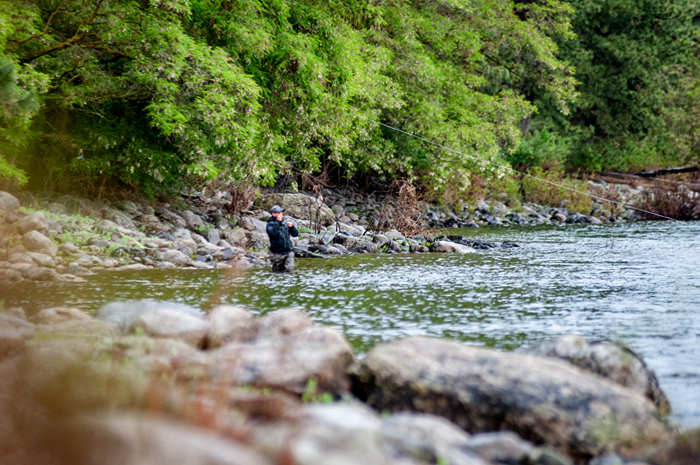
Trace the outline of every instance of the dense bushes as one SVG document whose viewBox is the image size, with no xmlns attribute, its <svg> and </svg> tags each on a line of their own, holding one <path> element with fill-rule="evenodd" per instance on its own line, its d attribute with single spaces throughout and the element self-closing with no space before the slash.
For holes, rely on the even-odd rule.
<svg viewBox="0 0 700 465">
<path fill-rule="evenodd" d="M 272 184 L 280 173 L 295 175 L 340 167 L 346 177 L 366 172 L 381 180 L 406 179 L 439 198 L 456 198 L 474 189 L 481 179 L 500 179 L 504 174 L 492 161 L 526 169 L 553 166 L 620 169 L 694 159 L 697 146 L 691 129 L 678 130 L 686 120 L 697 126 L 690 100 L 697 86 L 691 9 L 681 0 L 658 2 L 543 0 L 518 3 L 489 0 L 390 1 L 320 0 L 186 0 L 130 2 L 115 0 L 0 0 L 0 64 L 10 70 L 0 83 L 0 177 L 22 182 L 27 171 L 35 187 L 99 189 L 114 181 L 154 196 L 206 183 Z M 390 128 L 394 127 L 430 140 L 432 144 Z"/>
</svg>

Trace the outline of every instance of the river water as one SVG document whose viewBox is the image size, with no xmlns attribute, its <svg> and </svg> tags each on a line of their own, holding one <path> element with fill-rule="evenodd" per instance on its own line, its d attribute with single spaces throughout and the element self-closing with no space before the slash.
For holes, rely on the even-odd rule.
<svg viewBox="0 0 700 465">
<path fill-rule="evenodd" d="M 288 305 L 303 310 L 317 323 L 335 326 L 345 334 L 360 356 L 378 342 L 405 336 L 424 335 L 455 338 L 475 344 L 509 350 L 556 335 L 574 333 L 590 338 L 620 341 L 639 353 L 656 373 L 675 410 L 670 419 L 684 428 L 700 427 L 700 223 L 675 223 L 650 222 L 612 225 L 498 229 L 456 230 L 449 232 L 498 242 L 517 241 L 519 248 L 483 250 L 473 254 L 359 255 L 297 261 L 297 270 L 292 274 L 274 274 L 266 270 L 184 270 L 129 272 L 101 272 L 82 284 L 46 284 L 24 283 L 14 288 L 2 290 L 5 305 L 22 305 L 28 312 L 49 306 L 66 305 L 93 311 L 109 301 L 141 299 L 174 300 L 207 309 L 222 302 L 242 305 L 259 315 Z"/>
</svg>

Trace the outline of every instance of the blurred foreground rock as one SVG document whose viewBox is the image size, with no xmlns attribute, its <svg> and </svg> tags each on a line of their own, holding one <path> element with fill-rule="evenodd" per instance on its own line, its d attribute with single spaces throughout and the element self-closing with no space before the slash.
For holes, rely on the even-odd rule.
<svg viewBox="0 0 700 465">
<path fill-rule="evenodd" d="M 654 405 L 640 394 L 577 368 L 570 364 L 559 360 L 471 347 L 458 342 L 427 338 L 408 338 L 375 346 L 354 370 L 353 392 L 379 410 L 430 412 L 450 419 L 471 433 L 505 430 L 511 430 L 536 443 L 549 445 L 577 460 L 583 460 L 609 452 L 632 453 L 672 437 L 672 431 L 659 419 Z"/>
<path fill-rule="evenodd" d="M 667 396 L 661 389 L 655 374 L 647 366 L 641 357 L 632 350 L 611 341 L 588 341 L 579 335 L 564 335 L 549 339 L 534 345 L 522 348 L 519 352 L 536 355 L 563 359 L 583 369 L 604 377 L 644 395 L 653 401 L 661 414 L 668 414 L 672 410 Z"/>
</svg>

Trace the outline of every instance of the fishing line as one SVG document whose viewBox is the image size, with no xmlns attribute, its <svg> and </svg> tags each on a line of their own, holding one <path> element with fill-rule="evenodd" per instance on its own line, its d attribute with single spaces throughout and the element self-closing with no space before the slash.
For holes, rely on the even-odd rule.
<svg viewBox="0 0 700 465">
<path fill-rule="evenodd" d="M 503 165 L 490 160 L 477 157 L 451 148 L 420 136 L 381 122 L 357 115 L 355 117 L 366 120 L 424 142 L 452 153 L 466 157 L 479 162 L 484 162 L 499 168 L 507 170 L 538 181 L 542 182 L 567 190 L 604 202 L 641 212 L 671 221 L 678 221 L 678 220 L 653 212 L 646 210 L 627 204 L 604 198 L 541 178 L 539 178 L 528 173 L 519 171 L 507 165 Z"/>
</svg>

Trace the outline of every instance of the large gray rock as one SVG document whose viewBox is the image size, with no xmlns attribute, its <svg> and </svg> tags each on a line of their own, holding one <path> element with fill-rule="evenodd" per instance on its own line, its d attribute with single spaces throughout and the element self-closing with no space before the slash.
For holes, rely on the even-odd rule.
<svg viewBox="0 0 700 465">
<path fill-rule="evenodd" d="M 181 216 L 170 210 L 164 207 L 159 207 L 155 209 L 155 214 L 164 221 L 171 224 L 177 228 L 183 228 L 187 227 L 187 223 L 185 219 Z"/>
<path fill-rule="evenodd" d="M 456 243 L 449 241 L 435 241 L 430 248 L 431 252 L 438 253 L 457 253 L 461 254 L 474 253 L 477 251 L 474 248 L 464 245 Z"/>
<path fill-rule="evenodd" d="M 468 346 L 458 342 L 428 338 L 408 338 L 375 346 L 354 370 L 353 392 L 378 409 L 392 411 L 413 410 L 437 414 L 450 419 L 472 433 L 505 430 L 511 430 L 536 443 L 549 445 L 579 461 L 613 451 L 631 452 L 668 438 L 671 434 L 668 427 L 658 418 L 654 405 L 642 395 L 559 360 Z"/>
<path fill-rule="evenodd" d="M 29 251 L 45 254 L 51 256 L 55 256 L 58 251 L 58 245 L 53 242 L 47 237 L 37 231 L 29 231 L 22 237 L 22 245 Z"/>
<path fill-rule="evenodd" d="M 285 208 L 287 214 L 296 218 L 309 220 L 327 226 L 335 222 L 335 216 L 332 210 L 325 204 L 314 197 L 305 194 L 295 193 L 290 194 L 272 194 L 264 195 L 255 200 L 254 205 L 264 210 L 268 210 L 274 205 L 279 205 Z"/>
<path fill-rule="evenodd" d="M 311 380 L 316 380 L 319 392 L 329 392 L 339 395 L 346 393 L 349 387 L 346 372 L 348 366 L 353 359 L 352 350 L 346 339 L 336 330 L 326 327 L 313 327 L 281 337 L 246 344 L 238 343 L 231 343 L 207 353 L 205 359 L 183 367 L 181 376 L 219 383 L 274 388 L 301 395 Z"/>
<path fill-rule="evenodd" d="M 358 237 L 350 236 L 343 234 L 336 234 L 333 240 L 334 244 L 339 244 L 345 247 L 349 251 L 355 253 L 375 253 L 379 250 L 377 244 L 365 239 Z"/>
<path fill-rule="evenodd" d="M 180 340 L 195 347 L 204 347 L 209 329 L 209 324 L 201 317 L 193 315 L 189 313 L 185 313 L 177 309 L 161 308 L 138 315 L 128 328 L 128 332 L 135 333 L 141 331 L 150 336 L 162 338 L 168 338 Z"/>
<path fill-rule="evenodd" d="M 200 310 L 190 306 L 173 302 L 161 302 L 149 300 L 144 300 L 140 301 L 116 302 L 109 303 L 99 308 L 96 314 L 96 318 L 112 325 L 125 332 L 140 316 L 154 311 L 166 309 L 175 311 L 179 313 L 200 318 L 204 318 L 204 313 Z"/>
<path fill-rule="evenodd" d="M 20 207 L 20 203 L 18 199 L 11 194 L 0 190 L 0 211 L 9 212 L 16 210 Z"/>
<path fill-rule="evenodd" d="M 98 462 L 104 465 L 171 465 L 176 464 L 199 465 L 272 465 L 269 460 L 246 445 L 200 428 L 142 414 L 130 413 L 111 414 L 83 416 L 65 421 L 55 428 L 50 437 L 46 438 L 47 446 L 55 455 L 60 463 L 78 465 L 89 465 Z"/>
<path fill-rule="evenodd" d="M 520 349 L 519 352 L 536 355 L 563 359 L 583 369 L 604 377 L 629 388 L 649 398 L 655 403 L 662 414 L 670 413 L 671 409 L 668 398 L 661 389 L 654 371 L 649 368 L 640 356 L 630 349 L 619 344 L 609 341 L 588 341 L 579 335 L 563 335 Z"/>
<path fill-rule="evenodd" d="M 267 223 L 256 218 L 248 216 L 243 216 L 237 221 L 237 226 L 247 231 L 256 231 L 262 233 L 266 233 L 266 229 Z"/>
<path fill-rule="evenodd" d="M 188 210 L 183 210 L 180 214 L 185 220 L 188 228 L 194 230 L 200 227 L 204 226 L 204 222 L 201 217 L 194 213 Z"/>
</svg>

